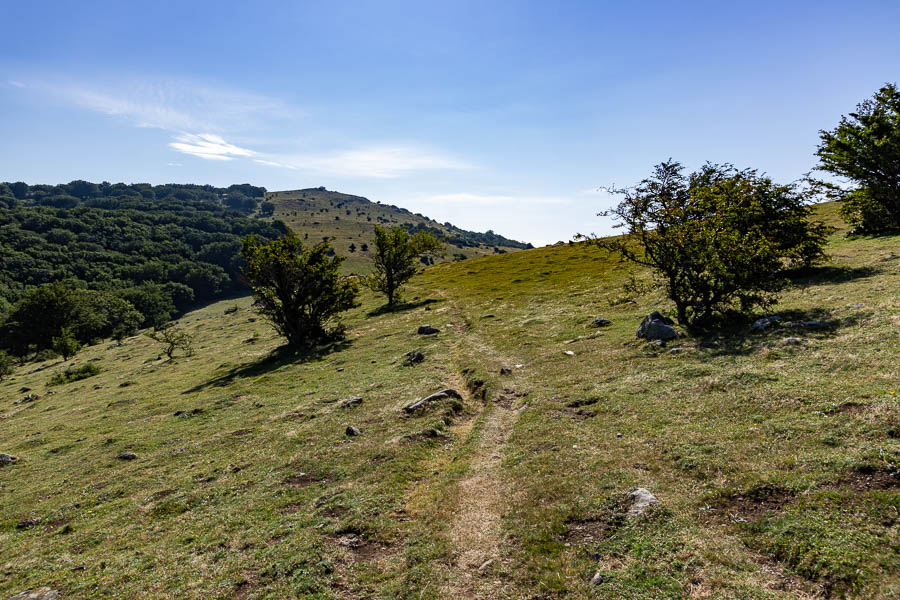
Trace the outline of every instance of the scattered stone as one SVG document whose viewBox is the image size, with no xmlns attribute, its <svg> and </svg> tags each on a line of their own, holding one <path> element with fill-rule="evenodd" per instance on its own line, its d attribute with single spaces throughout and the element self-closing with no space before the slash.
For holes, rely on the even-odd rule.
<svg viewBox="0 0 900 600">
<path fill-rule="evenodd" d="M 337 367 L 337 372 L 343 372 L 344 370 L 344 368 L 342 367 L 338 368 Z"/>
<path fill-rule="evenodd" d="M 35 517 L 21 521 L 16 525 L 16 529 L 25 530 L 33 528 L 41 523 L 41 518 Z"/>
<path fill-rule="evenodd" d="M 54 590 L 48 587 L 42 587 L 37 589 L 22 592 L 8 598 L 8 600 L 58 600 L 61 598 L 59 590 Z"/>
<path fill-rule="evenodd" d="M 600 317 L 593 319 L 590 325 L 592 327 L 603 327 L 608 326 L 612 323 L 610 320 Z"/>
<path fill-rule="evenodd" d="M 524 368 L 524 365 L 522 364 L 517 364 L 513 366 L 517 369 L 521 369 Z"/>
<path fill-rule="evenodd" d="M 12 404 L 18 405 L 30 402 L 37 400 L 40 396 L 35 393 L 29 393 L 19 400 L 16 401 Z"/>
<path fill-rule="evenodd" d="M 778 324 L 783 319 L 778 315 L 773 315 L 757 319 L 751 326 L 751 331 L 758 332 L 762 332 Z"/>
<path fill-rule="evenodd" d="M 781 340 L 782 345 L 801 345 L 805 342 L 805 338 L 795 337 L 786 337 Z"/>
<path fill-rule="evenodd" d="M 21 393 L 26 393 L 31 391 L 31 388 L 27 387 L 23 387 L 18 391 Z"/>
<path fill-rule="evenodd" d="M 361 435 L 361 431 L 357 428 L 353 426 L 348 426 L 346 429 L 346 435 L 352 437 Z"/>
<path fill-rule="evenodd" d="M 351 534 L 343 536 L 338 539 L 338 545 L 349 548 L 358 548 L 363 544 L 363 540 L 359 536 Z"/>
<path fill-rule="evenodd" d="M 131 461 L 129 460 L 133 460 L 137 458 L 136 454 L 132 452 L 124 452 L 116 457 L 117 459 Z"/>
<path fill-rule="evenodd" d="M 423 325 L 418 328 L 417 333 L 420 335 L 434 335 L 439 333 L 439 330 L 429 325 Z"/>
<path fill-rule="evenodd" d="M 16 463 L 19 459 L 18 457 L 8 454 L 4 453 L 0 453 L 0 466 L 3 466 Z"/>
<path fill-rule="evenodd" d="M 493 559 L 488 559 L 479 566 L 478 571 L 482 572 L 490 566 L 494 561 Z"/>
<path fill-rule="evenodd" d="M 628 511 L 628 516 L 638 516 L 644 513 L 650 506 L 650 505 L 658 503 L 658 499 L 648 490 L 644 488 L 638 488 L 629 493 L 632 504 Z"/>
<path fill-rule="evenodd" d="M 416 364 L 420 363 L 425 360 L 425 355 L 421 351 L 417 350 L 413 350 L 405 354 L 405 356 L 402 362 L 402 366 L 412 366 Z"/>
<path fill-rule="evenodd" d="M 602 584 L 603 582 L 603 577 L 601 573 L 602 572 L 597 571 L 593 576 L 590 581 L 591 585 L 597 586 Z"/>
<path fill-rule="evenodd" d="M 504 367 L 503 366 L 500 370 L 500 375 L 506 375 L 511 373 L 512 371 L 511 369 Z"/>
<path fill-rule="evenodd" d="M 676 355 L 682 353 L 685 349 L 681 347 L 678 347 L 670 349 L 669 353 L 673 355 Z"/>
<path fill-rule="evenodd" d="M 342 401 L 339 405 L 342 408 L 348 408 L 359 405 L 364 401 L 361 397 L 353 397 Z"/>
<path fill-rule="evenodd" d="M 430 395 L 414 402 L 403 409 L 408 415 L 418 410 L 435 401 L 450 398 L 462 400 L 462 396 L 455 390 L 448 388 Z"/>
<path fill-rule="evenodd" d="M 663 340 L 659 339 L 655 339 L 650 342 L 650 345 L 657 347 L 662 347 L 666 344 Z"/>
<path fill-rule="evenodd" d="M 623 436 L 624 435 L 620 432 L 617 432 L 616 435 L 617 438 L 622 438 Z"/>
<path fill-rule="evenodd" d="M 679 334 L 672 326 L 675 323 L 670 319 L 662 315 L 659 312 L 655 311 L 643 319 L 637 331 L 636 336 L 643 339 L 666 341 L 677 338 Z"/>
<path fill-rule="evenodd" d="M 202 408 L 195 408 L 189 411 L 181 410 L 176 411 L 173 415 L 174 416 L 188 417 L 195 416 L 204 412 Z"/>
</svg>

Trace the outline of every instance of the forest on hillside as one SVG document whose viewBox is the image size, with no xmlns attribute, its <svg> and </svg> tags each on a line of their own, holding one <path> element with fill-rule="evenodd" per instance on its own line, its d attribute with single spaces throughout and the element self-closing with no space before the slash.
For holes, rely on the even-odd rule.
<svg viewBox="0 0 900 600">
<path fill-rule="evenodd" d="M 63 282 L 72 289 L 93 291 L 91 305 L 103 304 L 97 295 L 126 301 L 141 314 L 139 325 L 154 325 L 193 304 L 215 300 L 240 289 L 240 242 L 249 233 L 271 240 L 286 232 L 280 222 L 272 223 L 246 216 L 255 210 L 266 189 L 247 185 L 235 185 L 228 188 L 195 185 L 99 184 L 82 181 L 59 185 L 28 185 L 24 183 L 0 183 L 0 323 L 7 321 L 17 304 L 40 287 Z M 15 337 L 6 331 L 4 347 Z"/>
</svg>

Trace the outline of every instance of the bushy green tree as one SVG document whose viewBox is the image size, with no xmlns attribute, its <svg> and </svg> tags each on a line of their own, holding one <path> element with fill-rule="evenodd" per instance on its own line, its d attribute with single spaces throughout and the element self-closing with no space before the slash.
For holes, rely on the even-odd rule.
<svg viewBox="0 0 900 600">
<path fill-rule="evenodd" d="M 679 323 L 688 327 L 703 326 L 714 316 L 735 309 L 748 313 L 756 306 L 766 307 L 774 303 L 776 293 L 784 286 L 786 268 L 808 265 L 825 258 L 823 248 L 829 229 L 822 224 L 809 222 L 808 191 L 793 185 L 780 185 L 752 170 L 737 170 L 733 166 L 708 164 L 686 177 L 680 164 L 671 160 L 656 166 L 653 175 L 632 189 L 612 190 L 623 195 L 622 203 L 600 215 L 613 217 L 627 231 L 624 236 L 599 242 L 601 246 L 617 251 L 627 260 L 650 267 L 658 276 L 675 306 Z"/>
<path fill-rule="evenodd" d="M 58 336 L 53 337 L 51 347 L 53 351 L 63 356 L 63 360 L 67 360 L 81 350 L 82 345 L 74 336 L 69 327 L 63 327 Z"/>
<path fill-rule="evenodd" d="M 429 231 L 420 231 L 412 235 L 405 229 L 401 227 L 384 228 L 376 225 L 374 229 L 375 237 L 373 260 L 374 264 L 374 271 L 366 280 L 366 284 L 374 291 L 386 294 L 388 308 L 394 306 L 399 288 L 411 279 L 416 272 L 422 256 L 441 255 L 443 248 L 443 243 Z"/>
<path fill-rule="evenodd" d="M 121 297 L 132 305 L 141 313 L 142 317 L 139 327 L 158 327 L 169 321 L 176 311 L 172 296 L 163 286 L 156 284 L 145 284 L 135 287 L 122 290 L 117 292 Z"/>
<path fill-rule="evenodd" d="M 820 132 L 821 142 L 817 150 L 819 169 L 849 180 L 855 185 L 850 190 L 826 184 L 835 195 L 843 201 L 841 213 L 856 233 L 884 233 L 900 231 L 900 91 L 895 84 L 886 84 L 871 98 L 858 104 L 856 111 L 843 116 L 835 130 Z"/>
<path fill-rule="evenodd" d="M 284 237 L 267 243 L 252 235 L 243 240 L 242 253 L 245 263 L 245 275 L 254 294 L 261 314 L 270 320 L 279 334 L 286 338 L 289 345 L 296 348 L 307 347 L 330 336 L 327 326 L 337 314 L 356 306 L 357 287 L 352 281 L 340 274 L 340 266 L 345 258 L 338 256 L 329 256 L 332 247 L 327 242 L 305 247 L 293 233 Z"/>
</svg>

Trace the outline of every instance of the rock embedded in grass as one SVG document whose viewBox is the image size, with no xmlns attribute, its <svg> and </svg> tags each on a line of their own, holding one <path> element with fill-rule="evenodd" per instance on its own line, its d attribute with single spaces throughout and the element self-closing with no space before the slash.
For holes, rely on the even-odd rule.
<svg viewBox="0 0 900 600">
<path fill-rule="evenodd" d="M 444 399 L 451 398 L 462 400 L 462 397 L 455 389 L 447 388 L 416 401 L 411 404 L 406 406 L 403 410 L 408 414 L 415 412 L 433 402 Z"/>
<path fill-rule="evenodd" d="M 416 364 L 420 363 L 425 360 L 425 356 L 420 350 L 415 350 L 409 352 L 405 354 L 404 360 L 402 362 L 402 366 L 412 366 Z"/>
<path fill-rule="evenodd" d="M 18 457 L 8 454 L 4 453 L 0 453 L 0 466 L 4 466 L 6 465 L 13 464 L 19 461 Z"/>
<path fill-rule="evenodd" d="M 611 322 L 609 319 L 598 317 L 591 322 L 590 326 L 599 328 L 600 327 L 610 326 Z"/>
<path fill-rule="evenodd" d="M 117 456 L 116 458 L 120 460 L 127 460 L 125 461 L 133 460 L 137 458 L 136 454 L 132 452 L 124 452 Z"/>
<path fill-rule="evenodd" d="M 363 398 L 359 397 L 353 397 L 342 401 L 339 405 L 342 408 L 350 408 L 359 405 L 363 402 Z"/>
<path fill-rule="evenodd" d="M 440 330 L 429 325 L 423 325 L 418 328 L 417 333 L 420 335 L 433 335 L 438 334 Z"/>
<path fill-rule="evenodd" d="M 786 337 L 781 340 L 782 345 L 802 345 L 806 340 L 800 337 Z"/>
<path fill-rule="evenodd" d="M 755 320 L 751 326 L 751 331 L 758 332 L 762 332 L 778 324 L 783 319 L 778 315 L 771 315 Z"/>
<path fill-rule="evenodd" d="M 354 426 L 348 426 L 345 432 L 347 436 L 353 437 L 361 435 L 361 430 L 360 430 Z"/>
<path fill-rule="evenodd" d="M 638 488 L 628 493 L 628 495 L 632 503 L 632 504 L 628 511 L 628 516 L 637 516 L 641 515 L 653 504 L 657 504 L 659 501 L 650 491 L 645 488 Z"/>
<path fill-rule="evenodd" d="M 59 591 L 47 587 L 43 587 L 38 589 L 22 592 L 9 597 L 8 600 L 61 600 L 61 596 Z"/>
<path fill-rule="evenodd" d="M 637 331 L 636 336 L 643 339 L 665 341 L 676 339 L 679 335 L 677 331 L 672 326 L 675 322 L 656 311 L 655 311 L 643 319 Z"/>
<path fill-rule="evenodd" d="M 25 530 L 30 529 L 40 524 L 42 520 L 38 517 L 34 517 L 20 521 L 16 526 L 16 529 L 21 530 Z"/>
</svg>

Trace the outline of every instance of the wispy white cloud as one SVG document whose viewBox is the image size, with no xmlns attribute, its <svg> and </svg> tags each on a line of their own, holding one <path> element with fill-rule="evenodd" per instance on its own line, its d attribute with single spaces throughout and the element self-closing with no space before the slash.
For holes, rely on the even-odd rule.
<svg viewBox="0 0 900 600">
<path fill-rule="evenodd" d="M 407 145 L 370 146 L 324 154 L 309 154 L 280 159 L 279 162 L 295 168 L 342 176 L 377 178 L 396 178 L 418 171 L 472 168 L 468 164 L 435 151 Z"/>
<path fill-rule="evenodd" d="M 284 132 L 304 116 L 303 112 L 277 99 L 258 94 L 209 86 L 183 80 L 124 80 L 113 83 L 67 82 L 59 78 L 51 80 L 8 81 L 10 85 L 28 88 L 58 102 L 121 119 L 132 126 L 165 130 L 174 136 L 167 146 L 175 151 L 208 160 L 227 161 L 245 157 L 263 166 L 349 177 L 389 179 L 424 171 L 472 168 L 468 163 L 415 143 L 393 143 L 347 144 L 343 149 L 271 152 L 266 150 L 277 144 L 283 144 Z M 251 145 L 252 149 L 235 143 Z"/>
<path fill-rule="evenodd" d="M 169 144 L 170 147 L 180 152 L 208 160 L 218 160 L 223 161 L 232 160 L 236 157 L 251 157 L 257 155 L 254 151 L 231 144 L 218 135 L 206 133 L 204 134 L 183 134 L 176 137 L 177 141 Z"/>
<path fill-rule="evenodd" d="M 219 133 L 237 128 L 255 129 L 269 121 L 281 118 L 295 118 L 303 114 L 279 100 L 256 94 L 175 80 L 135 81 L 110 85 L 37 81 L 27 85 L 61 101 L 86 109 L 126 119 L 136 126 L 158 128 L 171 131 L 214 131 Z"/>
<path fill-rule="evenodd" d="M 23 82 L 15 80 L 8 80 L 7 82 L 10 86 L 18 88 L 23 88 L 28 87 Z"/>
<path fill-rule="evenodd" d="M 484 206 L 530 205 L 561 205 L 570 203 L 570 199 L 559 196 L 510 195 L 462 193 L 450 193 L 433 195 L 420 198 L 422 202 L 437 204 L 454 204 Z"/>
<path fill-rule="evenodd" d="M 296 170 L 294 166 L 274 161 L 262 159 L 253 159 L 253 162 L 264 165 L 274 167 Z"/>
</svg>

